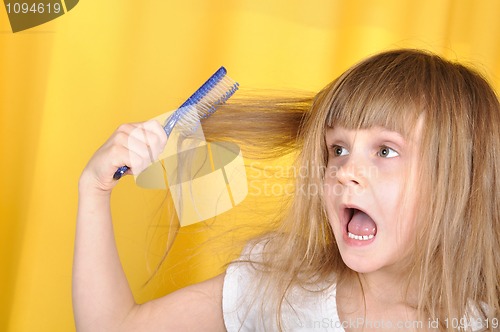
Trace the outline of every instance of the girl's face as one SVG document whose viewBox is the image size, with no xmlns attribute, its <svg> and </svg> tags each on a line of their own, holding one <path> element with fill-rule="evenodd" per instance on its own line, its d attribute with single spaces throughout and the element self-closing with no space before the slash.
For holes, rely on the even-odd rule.
<svg viewBox="0 0 500 332">
<path fill-rule="evenodd" d="M 325 174 L 325 197 L 327 214 L 341 255 L 345 264 L 353 270 L 364 274 L 396 266 L 408 253 L 414 238 L 415 203 L 418 191 L 416 180 L 418 148 L 418 139 L 422 121 L 419 121 L 413 139 L 405 140 L 399 133 L 380 127 L 358 130 L 349 130 L 342 127 L 335 127 L 326 131 L 326 140 L 328 151 L 328 162 Z"/>
</svg>

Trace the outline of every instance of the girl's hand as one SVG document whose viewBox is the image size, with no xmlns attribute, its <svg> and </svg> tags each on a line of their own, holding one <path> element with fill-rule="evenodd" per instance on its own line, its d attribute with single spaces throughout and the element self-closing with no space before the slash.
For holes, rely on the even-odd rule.
<svg viewBox="0 0 500 332">
<path fill-rule="evenodd" d="M 80 178 L 80 183 L 79 187 L 80 191 L 90 191 L 101 194 L 110 194 L 112 190 L 118 181 L 113 179 L 113 175 L 119 167 L 126 165 L 130 169 L 124 174 L 138 174 L 156 160 L 166 145 L 167 137 L 160 123 L 154 120 L 151 120 L 146 122 L 121 125 L 112 135 L 95 153 L 85 168 Z"/>
</svg>

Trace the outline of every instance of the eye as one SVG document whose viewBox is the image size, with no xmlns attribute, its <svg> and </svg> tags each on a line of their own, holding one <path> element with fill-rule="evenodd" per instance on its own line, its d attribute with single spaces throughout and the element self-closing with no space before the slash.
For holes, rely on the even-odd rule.
<svg viewBox="0 0 500 332">
<path fill-rule="evenodd" d="M 337 145 L 333 145 L 335 146 L 332 146 L 333 155 L 336 157 L 344 156 L 349 155 L 349 151 L 345 148 L 341 146 Z"/>
<path fill-rule="evenodd" d="M 378 156 L 385 158 L 393 158 L 399 156 L 399 153 L 393 149 L 386 146 L 381 146 L 378 152 L 377 153 Z"/>
</svg>

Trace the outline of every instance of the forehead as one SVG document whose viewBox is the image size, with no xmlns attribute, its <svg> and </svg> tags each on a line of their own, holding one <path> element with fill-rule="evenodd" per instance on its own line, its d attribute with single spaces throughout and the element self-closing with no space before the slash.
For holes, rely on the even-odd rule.
<svg viewBox="0 0 500 332">
<path fill-rule="evenodd" d="M 392 130 L 379 126 L 375 126 L 368 128 L 353 129 L 338 125 L 340 126 L 328 127 L 326 130 L 326 136 L 334 136 L 340 134 L 350 134 L 363 133 L 377 135 L 388 136 L 392 136 L 396 137 L 400 139 L 404 139 L 404 136 L 400 132 Z"/>
<path fill-rule="evenodd" d="M 332 127 L 327 127 L 325 133 L 325 138 L 327 142 L 337 139 L 342 139 L 346 137 L 355 137 L 360 134 L 366 136 L 375 138 L 393 140 L 397 143 L 405 144 L 408 143 L 419 143 L 423 128 L 424 117 L 422 114 L 417 120 L 413 128 L 407 130 L 403 133 L 394 129 L 376 125 L 371 127 L 355 129 L 339 125 Z"/>
</svg>

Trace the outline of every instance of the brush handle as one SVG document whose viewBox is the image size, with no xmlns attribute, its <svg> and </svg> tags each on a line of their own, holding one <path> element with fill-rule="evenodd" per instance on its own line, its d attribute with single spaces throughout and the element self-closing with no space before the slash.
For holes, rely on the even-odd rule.
<svg viewBox="0 0 500 332">
<path fill-rule="evenodd" d="M 129 168 L 128 166 L 121 166 L 123 167 L 119 167 L 115 173 L 114 172 L 113 179 L 115 180 L 119 180 Z"/>
</svg>

